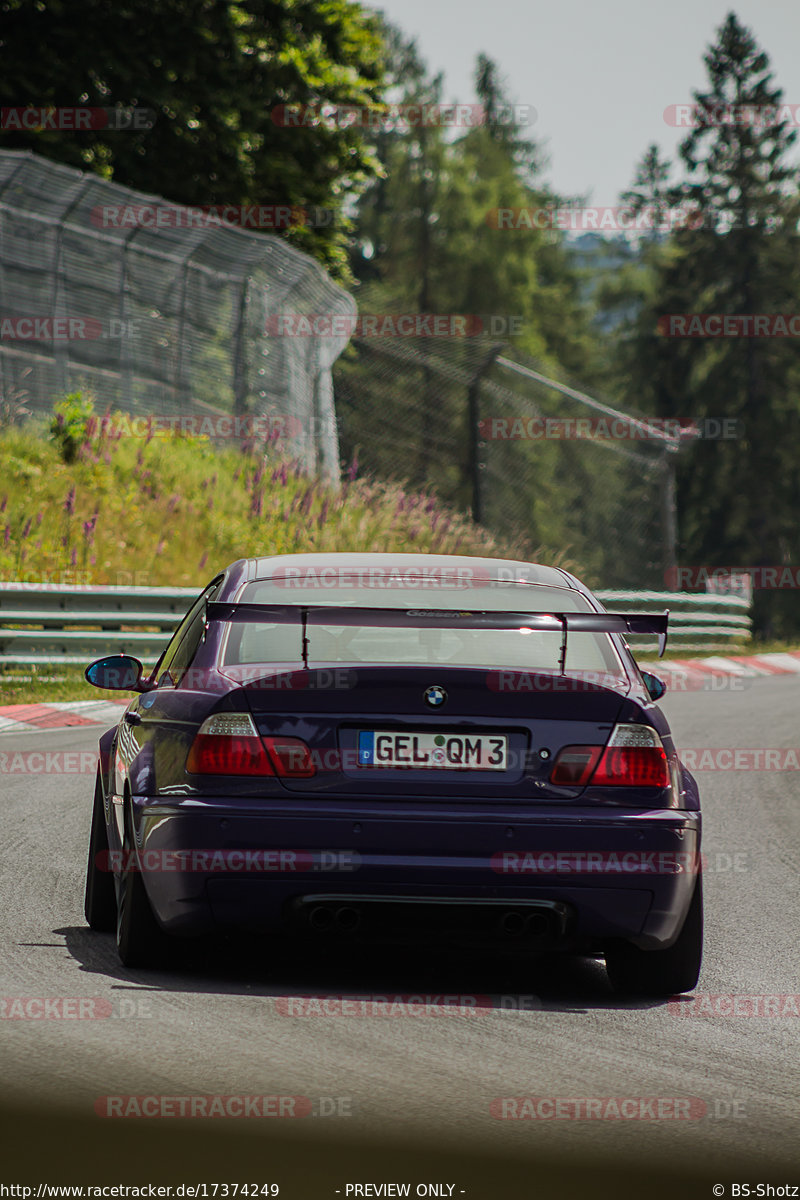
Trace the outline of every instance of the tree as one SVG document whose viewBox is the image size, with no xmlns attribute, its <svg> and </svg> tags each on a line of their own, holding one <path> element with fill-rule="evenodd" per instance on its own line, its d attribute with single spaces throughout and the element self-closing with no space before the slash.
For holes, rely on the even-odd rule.
<svg viewBox="0 0 800 1200">
<path fill-rule="evenodd" d="M 476 65 L 476 91 L 488 121 L 466 129 L 446 130 L 434 124 L 387 132 L 375 146 L 384 171 L 362 196 L 357 209 L 352 265 L 361 285 L 356 292 L 361 312 L 426 312 L 484 317 L 487 336 L 407 341 L 387 339 L 383 347 L 367 338 L 336 366 L 336 389 L 346 452 L 361 446 L 361 463 L 380 474 L 400 474 L 421 487 L 430 482 L 447 498 L 465 507 L 472 503 L 468 390 L 497 342 L 528 353 L 554 372 L 585 372 L 593 347 L 578 289 L 559 231 L 547 228 L 546 214 L 560 203 L 538 180 L 541 157 L 537 144 L 505 117 L 511 107 L 493 62 L 482 56 Z M 565 491 L 561 449 L 552 443 L 523 446 L 492 446 L 493 475 L 488 520 L 508 523 L 510 510 L 522 512 L 526 533 L 537 541 L 572 540 L 551 497 Z M 387 73 L 402 103 L 441 104 L 441 79 L 429 77 L 414 48 L 390 32 L 386 40 L 393 46 Z M 537 460 L 524 488 L 513 469 L 526 455 Z M 494 410 L 487 402 L 481 415 L 490 416 Z"/>
<path fill-rule="evenodd" d="M 696 123 L 679 149 L 686 176 L 671 193 L 672 202 L 696 211 L 699 219 L 677 229 L 657 265 L 655 296 L 642 310 L 632 358 L 631 386 L 661 417 L 729 418 L 737 422 L 739 436 L 729 441 L 696 440 L 679 458 L 678 499 L 683 564 L 762 567 L 797 562 L 800 548 L 796 517 L 800 500 L 798 411 L 800 407 L 800 348 L 795 338 L 754 336 L 748 317 L 795 312 L 800 266 L 798 235 L 798 172 L 785 161 L 796 135 L 781 111 L 782 92 L 773 82 L 767 55 L 759 48 L 752 33 L 730 13 L 705 57 L 709 80 L 707 90 L 694 92 Z M 670 314 L 736 315 L 743 336 L 679 338 L 663 336 Z M 773 593 L 758 592 L 754 612 L 756 632 L 766 637 L 800 629 L 795 602 Z"/>
<path fill-rule="evenodd" d="M 381 100 L 384 52 L 375 17 L 348 0 L 160 0 L 156 12 L 150 0 L 85 0 L 78 22 L 63 0 L 4 0 L 0 5 L 0 106 L 58 106 L 152 109 L 157 119 L 151 129 L 4 131 L 5 148 L 26 149 L 187 205 L 286 205 L 325 212 L 324 223 L 294 225 L 283 234 L 339 274 L 346 273 L 347 222 L 342 218 L 343 200 L 356 194 L 377 168 L 360 123 L 331 119 L 289 128 L 281 124 L 281 105 L 299 105 L 304 116 L 321 105 L 369 107 Z"/>
</svg>

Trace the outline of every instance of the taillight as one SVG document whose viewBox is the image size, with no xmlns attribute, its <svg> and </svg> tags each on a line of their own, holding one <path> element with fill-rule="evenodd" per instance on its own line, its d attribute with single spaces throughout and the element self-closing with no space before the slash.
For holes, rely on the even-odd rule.
<svg viewBox="0 0 800 1200">
<path fill-rule="evenodd" d="M 186 770 L 192 774 L 257 775 L 274 775 L 275 771 L 255 727 L 251 716 L 246 713 L 217 713 L 204 721 L 194 740 L 187 759 Z"/>
<path fill-rule="evenodd" d="M 563 748 L 559 753 L 550 776 L 551 783 L 569 786 L 581 786 L 587 783 L 600 758 L 602 747 L 590 745 L 571 745 Z"/>
<path fill-rule="evenodd" d="M 567 746 L 559 753 L 550 776 L 551 783 L 575 786 L 582 786 L 590 782 L 597 786 L 616 786 L 665 788 L 671 786 L 667 757 L 659 736 L 655 730 L 646 725 L 617 725 L 605 748 L 594 746 Z"/>
<path fill-rule="evenodd" d="M 251 716 L 246 713 L 218 713 L 206 719 L 198 731 L 187 758 L 186 770 L 192 774 L 266 776 L 277 776 L 285 778 L 306 778 L 314 775 L 316 770 L 309 747 L 302 739 L 287 737 L 260 737 Z"/>
<path fill-rule="evenodd" d="M 300 778 L 307 778 L 313 776 L 316 772 L 309 747 L 301 739 L 289 737 L 265 737 L 263 740 L 275 769 L 275 774 L 281 777 Z"/>
</svg>

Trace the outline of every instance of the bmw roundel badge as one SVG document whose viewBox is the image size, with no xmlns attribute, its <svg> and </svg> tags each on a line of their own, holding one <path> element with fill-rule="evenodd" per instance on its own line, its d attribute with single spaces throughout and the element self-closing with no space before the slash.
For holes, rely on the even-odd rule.
<svg viewBox="0 0 800 1200">
<path fill-rule="evenodd" d="M 439 707 L 444 704 L 447 698 L 447 694 L 444 688 L 438 685 L 434 685 L 427 688 L 424 693 L 424 699 L 431 707 Z"/>
</svg>

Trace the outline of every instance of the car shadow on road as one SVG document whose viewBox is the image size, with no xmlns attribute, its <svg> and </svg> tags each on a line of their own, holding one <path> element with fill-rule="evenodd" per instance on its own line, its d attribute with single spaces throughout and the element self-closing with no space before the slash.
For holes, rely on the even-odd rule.
<svg viewBox="0 0 800 1200">
<path fill-rule="evenodd" d="M 532 958 L 487 950 L 464 950 L 444 945 L 415 948 L 370 946 L 349 943 L 333 946 L 317 940 L 291 945 L 253 938 L 212 941 L 176 941 L 168 967 L 149 970 L 126 968 L 119 962 L 113 937 L 84 927 L 69 926 L 52 931 L 65 939 L 66 949 L 83 971 L 104 976 L 115 990 L 149 990 L 157 992 L 258 996 L 272 1000 L 282 1012 L 290 1000 L 297 997 L 334 999 L 342 996 L 368 1002 L 377 1016 L 376 1004 L 401 1002 L 428 1003 L 446 1007 L 582 1013 L 598 1010 L 641 1010 L 664 1006 L 666 999 L 617 996 L 611 989 L 602 960 L 555 954 Z M 307 1006 L 308 1015 L 325 1015 L 331 1006 L 315 1009 L 313 1003 Z M 295 1005 L 289 1015 L 303 1015 L 302 1006 Z"/>
</svg>

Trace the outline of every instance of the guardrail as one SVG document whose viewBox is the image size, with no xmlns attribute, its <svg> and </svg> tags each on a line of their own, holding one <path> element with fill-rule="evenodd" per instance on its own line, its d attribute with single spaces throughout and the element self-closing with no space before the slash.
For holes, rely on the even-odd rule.
<svg viewBox="0 0 800 1200">
<path fill-rule="evenodd" d="M 63 664 L 85 664 L 106 653 L 129 652 L 144 661 L 155 662 L 171 635 L 202 588 L 177 588 L 65 585 L 0 582 L 0 664 L 58 663 Z"/>
<path fill-rule="evenodd" d="M 174 629 L 200 592 L 199 588 L 140 588 L 0 582 L 0 664 L 84 664 L 106 653 L 130 652 L 146 663 L 156 661 Z M 594 593 L 607 609 L 622 611 L 670 611 L 669 646 L 687 651 L 724 649 L 749 638 L 751 626 L 748 601 L 742 597 L 686 593 L 602 590 Z M 634 650 L 648 652 L 655 648 L 655 639 L 631 636 L 628 640 Z"/>
<path fill-rule="evenodd" d="M 749 600 L 740 596 L 703 593 L 599 590 L 593 593 L 607 609 L 616 611 L 669 612 L 668 648 L 673 650 L 700 651 L 725 650 L 750 639 L 752 627 Z M 626 640 L 637 653 L 651 650 L 655 644 L 655 639 L 629 635 Z"/>
</svg>

